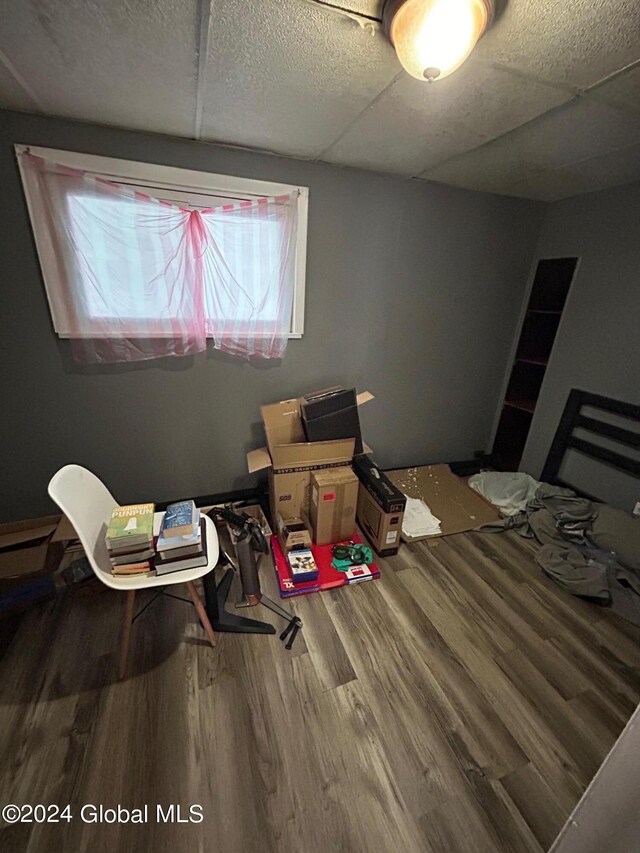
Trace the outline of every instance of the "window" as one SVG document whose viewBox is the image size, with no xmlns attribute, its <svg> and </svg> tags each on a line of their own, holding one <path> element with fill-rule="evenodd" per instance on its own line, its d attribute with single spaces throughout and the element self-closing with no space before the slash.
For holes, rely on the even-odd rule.
<svg viewBox="0 0 640 853">
<path fill-rule="evenodd" d="M 286 261 L 291 267 L 292 295 L 288 333 L 288 338 L 302 337 L 304 313 L 308 188 L 48 149 L 16 146 L 28 205 L 55 328 L 60 337 L 72 337 L 73 324 L 52 296 L 55 291 L 53 280 L 60 272 L 60 247 L 55 246 L 43 201 L 27 176 L 20 155 L 28 154 L 51 162 L 69 171 L 80 170 L 105 185 L 121 187 L 122 193 L 94 193 L 80 181 L 67 180 L 64 191 L 50 194 L 49 205 L 59 219 L 64 205 L 66 276 L 73 278 L 73 318 L 81 317 L 84 329 L 97 336 L 125 313 L 131 329 L 162 336 L 157 318 L 148 316 L 153 302 L 149 298 L 149 282 L 170 274 L 170 282 L 178 282 L 185 273 L 183 251 L 189 212 L 199 211 L 198 228 L 204 235 L 206 251 L 195 253 L 202 267 L 204 313 L 208 338 L 223 325 L 239 330 L 249 325 L 256 306 L 260 307 L 260 333 L 268 335 L 282 307 L 277 289 L 270 284 L 269 268 L 278 269 L 295 245 L 294 256 Z M 284 243 L 282 217 L 264 215 L 264 203 L 285 199 L 295 206 L 295 242 Z M 233 266 L 233 292 L 230 284 L 223 300 L 220 280 Z M 173 308 L 169 299 L 163 309 L 164 319 L 175 320 Z M 95 287 L 97 278 L 109 282 L 108 287 Z"/>
</svg>

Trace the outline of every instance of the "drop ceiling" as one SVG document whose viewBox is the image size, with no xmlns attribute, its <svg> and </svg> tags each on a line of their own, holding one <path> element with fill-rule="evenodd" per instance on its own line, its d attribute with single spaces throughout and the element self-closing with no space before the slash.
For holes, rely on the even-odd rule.
<svg viewBox="0 0 640 853">
<path fill-rule="evenodd" d="M 640 179 L 640 1 L 628 0 L 509 0 L 466 64 L 451 76 L 434 84 L 420 83 L 403 72 L 379 25 L 383 0 L 85 0 L 3 0 L 0 16 L 0 107 L 259 149 L 305 159 L 392 173 L 405 177 L 530 198 L 552 200 Z"/>
</svg>

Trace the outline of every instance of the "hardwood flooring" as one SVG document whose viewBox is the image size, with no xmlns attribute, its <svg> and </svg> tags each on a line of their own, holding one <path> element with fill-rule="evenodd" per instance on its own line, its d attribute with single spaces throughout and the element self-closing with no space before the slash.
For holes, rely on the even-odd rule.
<svg viewBox="0 0 640 853">
<path fill-rule="evenodd" d="M 123 605 L 121 595 L 91 582 L 27 614 L 0 662 L 0 803 L 71 805 L 71 822 L 0 824 L 0 850 L 30 853 L 61 851 L 276 853 L 398 853 L 538 853 L 548 848 L 640 699 L 640 646 L 638 632 L 601 609 L 566 595 L 544 577 L 533 560 L 533 545 L 513 534 L 461 534 L 431 544 L 415 543 L 381 564 L 382 580 L 289 601 L 306 626 L 289 654 L 276 637 L 224 634 L 212 649 L 191 606 L 168 598 L 158 599 L 134 625 L 129 680 L 117 682 L 117 653 Z M 83 823 L 79 812 L 84 804 L 151 809 L 145 825 Z M 156 807 L 179 803 L 183 819 L 192 803 L 202 805 L 202 823 L 158 823 Z M 263 592 L 276 598 L 274 577 L 266 558 L 262 568 Z M 276 623 L 276 616 L 259 607 L 249 614 Z"/>
</svg>

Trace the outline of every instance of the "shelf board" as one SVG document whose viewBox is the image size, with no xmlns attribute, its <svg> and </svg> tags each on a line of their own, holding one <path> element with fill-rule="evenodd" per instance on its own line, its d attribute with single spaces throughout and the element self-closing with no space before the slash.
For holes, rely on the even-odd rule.
<svg viewBox="0 0 640 853">
<path fill-rule="evenodd" d="M 536 400 L 505 400 L 504 405 L 513 408 L 533 414 L 536 404 Z"/>
<path fill-rule="evenodd" d="M 540 366 L 547 366 L 548 362 L 546 359 L 528 358 L 516 358 L 516 361 L 522 363 L 535 365 Z"/>
</svg>

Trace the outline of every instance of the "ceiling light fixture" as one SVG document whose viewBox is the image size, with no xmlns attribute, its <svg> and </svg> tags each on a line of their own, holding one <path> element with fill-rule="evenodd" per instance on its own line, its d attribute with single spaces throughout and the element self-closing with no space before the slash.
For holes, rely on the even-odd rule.
<svg viewBox="0 0 640 853">
<path fill-rule="evenodd" d="M 386 0 L 383 12 L 383 24 L 388 38 L 394 46 L 401 64 L 408 73 L 417 79 L 432 82 L 446 77 L 462 65 L 493 20 L 494 12 L 494 0 Z"/>
</svg>

